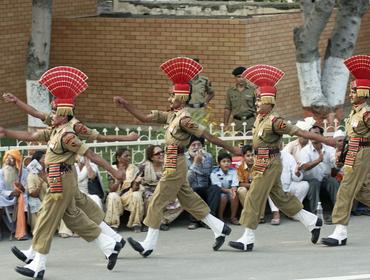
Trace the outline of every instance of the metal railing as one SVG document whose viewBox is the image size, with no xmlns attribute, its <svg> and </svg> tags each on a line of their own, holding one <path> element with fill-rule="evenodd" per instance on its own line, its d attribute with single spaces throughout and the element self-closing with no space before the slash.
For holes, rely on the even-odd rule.
<svg viewBox="0 0 370 280">
<path fill-rule="evenodd" d="M 114 161 L 114 154 L 119 147 L 126 147 L 131 151 L 132 163 L 135 164 L 139 164 L 145 161 L 145 149 L 150 145 L 160 145 L 164 143 L 164 129 L 149 126 L 145 131 L 139 126 L 135 131 L 139 134 L 140 138 L 136 141 L 106 142 L 99 142 L 87 143 L 88 146 L 111 163 Z M 235 146 L 240 144 L 251 143 L 252 141 L 252 131 L 246 131 L 246 123 L 243 123 L 243 131 L 235 131 L 235 125 L 233 122 L 230 126 L 231 129 L 227 131 L 224 130 L 225 125 L 222 123 L 218 126 L 211 124 L 209 125 L 208 130 L 210 133 Z M 19 149 L 23 154 L 25 156 L 29 155 L 32 151 L 46 149 L 46 145 L 29 143 L 22 141 L 16 141 L 14 145 L 0 147 L 0 157 L 2 158 L 5 152 L 10 149 Z M 327 121 L 324 121 L 324 135 L 331 136 L 333 132 L 338 129 L 343 129 L 336 120 L 333 126 L 329 126 Z M 216 159 L 221 148 L 207 142 L 204 149 L 211 152 L 214 158 Z M 122 134 L 127 135 L 132 131 L 129 128 L 123 129 L 116 127 L 113 132 L 117 135 Z M 285 134 L 283 138 L 285 144 L 296 138 Z M 100 133 L 107 135 L 108 130 L 107 128 L 103 128 Z M 103 174 L 106 171 L 102 171 Z"/>
</svg>

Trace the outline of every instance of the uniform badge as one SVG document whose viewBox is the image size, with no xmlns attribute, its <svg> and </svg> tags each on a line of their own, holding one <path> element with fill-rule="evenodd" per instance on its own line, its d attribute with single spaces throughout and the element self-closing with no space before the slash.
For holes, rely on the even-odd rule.
<svg viewBox="0 0 370 280">
<path fill-rule="evenodd" d="M 358 125 L 358 120 L 354 120 L 352 123 L 352 127 L 356 128 Z"/>
</svg>

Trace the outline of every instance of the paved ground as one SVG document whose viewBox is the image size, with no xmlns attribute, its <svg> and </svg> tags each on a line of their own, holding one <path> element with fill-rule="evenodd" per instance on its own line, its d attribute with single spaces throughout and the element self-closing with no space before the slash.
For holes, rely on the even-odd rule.
<svg viewBox="0 0 370 280">
<path fill-rule="evenodd" d="M 247 253 L 235 251 L 224 244 L 219 252 L 212 252 L 213 235 L 211 231 L 203 228 L 193 231 L 187 230 L 185 218 L 178 222 L 167 232 L 161 232 L 157 250 L 150 257 L 145 259 L 140 256 L 127 245 L 120 254 L 120 258 L 114 271 L 107 271 L 105 267 L 106 263 L 96 247 L 78 238 L 63 239 L 58 237 L 54 239 L 52 250 L 48 260 L 47 272 L 44 279 L 60 280 L 64 279 L 79 280 L 106 279 L 118 280 L 165 279 L 207 279 L 211 280 L 231 279 L 264 279 L 268 280 L 319 279 L 341 280 L 352 279 L 370 279 L 370 217 L 366 216 L 352 217 L 349 232 L 350 238 L 347 246 L 336 248 L 327 248 L 321 245 L 314 245 L 309 242 L 310 235 L 299 222 L 283 219 L 282 224 L 278 226 L 272 226 L 268 224 L 260 225 L 257 231 L 255 250 Z M 16 245 L 23 249 L 29 247 L 30 241 L 14 241 L 2 240 L 0 244 L 0 279 L 4 280 L 13 279 L 17 280 L 28 279 L 14 273 L 14 267 L 21 264 L 10 252 L 10 246 Z M 233 231 L 229 240 L 237 239 L 243 231 L 242 226 L 232 226 Z M 121 231 L 124 237 L 133 236 L 141 240 L 146 234 Z M 326 236 L 332 232 L 334 226 L 326 225 L 322 231 L 322 236 Z"/>
</svg>

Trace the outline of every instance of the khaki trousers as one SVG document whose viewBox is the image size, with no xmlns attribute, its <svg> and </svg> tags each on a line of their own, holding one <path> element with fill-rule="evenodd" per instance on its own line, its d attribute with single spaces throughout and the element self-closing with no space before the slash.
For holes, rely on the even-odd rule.
<svg viewBox="0 0 370 280">
<path fill-rule="evenodd" d="M 48 254 L 54 234 L 58 228 L 62 217 L 66 224 L 72 231 L 77 233 L 87 241 L 92 241 L 97 238 L 101 231 L 97 224 L 90 220 L 85 213 L 78 208 L 76 206 L 74 197 L 78 188 L 77 185 L 77 178 L 73 172 L 69 172 L 62 175 L 63 193 L 63 199 L 54 200 L 53 195 L 47 192 L 42 202 L 34 232 L 34 236 L 32 242 L 32 246 L 34 250 L 42 254 Z"/>
<path fill-rule="evenodd" d="M 154 191 L 153 195 L 148 207 L 148 212 L 144 222 L 147 226 L 155 229 L 159 229 L 163 216 L 163 212 L 167 205 L 177 197 L 183 209 L 191 214 L 195 219 L 200 220 L 207 216 L 210 212 L 210 210 L 206 203 L 201 199 L 199 195 L 194 192 L 187 181 L 187 170 L 188 170 L 185 158 L 183 155 L 179 155 L 177 159 L 177 164 L 176 171 L 170 174 L 165 172 Z"/>
<path fill-rule="evenodd" d="M 261 216 L 264 210 L 265 204 L 269 196 L 277 207 L 285 214 L 290 217 L 291 217 L 298 213 L 303 207 L 302 203 L 291 193 L 285 193 L 282 188 L 280 181 L 280 179 L 282 168 L 280 157 L 272 158 L 270 164 L 264 173 L 253 171 L 253 179 L 250 188 L 247 192 L 242 211 L 240 221 L 241 224 L 251 229 L 256 229 L 258 225 Z"/>
<path fill-rule="evenodd" d="M 344 168 L 344 175 L 337 194 L 336 201 L 333 211 L 332 216 L 332 220 L 333 224 L 339 224 L 346 225 L 349 223 L 351 208 L 352 210 L 353 200 L 355 199 L 368 206 L 370 206 L 370 187 L 367 176 L 370 171 L 370 147 L 362 148 L 358 153 L 355 160 L 354 165 L 351 170 Z"/>
</svg>

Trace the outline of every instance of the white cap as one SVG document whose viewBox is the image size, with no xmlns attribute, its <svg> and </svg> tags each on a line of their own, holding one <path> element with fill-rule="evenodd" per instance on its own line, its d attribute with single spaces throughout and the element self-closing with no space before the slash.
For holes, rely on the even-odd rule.
<svg viewBox="0 0 370 280">
<path fill-rule="evenodd" d="M 335 131 L 333 135 L 333 138 L 341 137 L 345 137 L 346 136 L 345 132 L 339 129 L 340 130 Z"/>
</svg>

